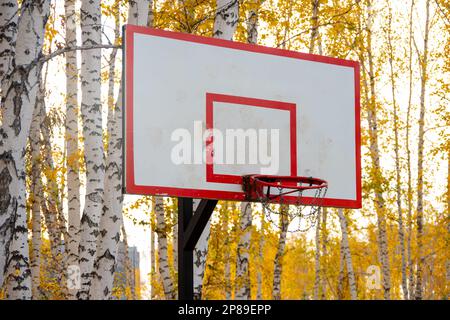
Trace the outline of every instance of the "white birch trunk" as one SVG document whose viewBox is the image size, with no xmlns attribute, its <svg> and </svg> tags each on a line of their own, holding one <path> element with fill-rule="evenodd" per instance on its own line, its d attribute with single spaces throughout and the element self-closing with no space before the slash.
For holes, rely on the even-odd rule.
<svg viewBox="0 0 450 320">
<path fill-rule="evenodd" d="M 231 271 L 230 254 L 229 245 L 227 240 L 225 244 L 228 248 L 224 250 L 226 250 L 225 257 L 225 276 L 224 274 L 225 280 L 225 299 L 227 300 L 231 300 L 232 298 L 232 294 L 231 275 Z"/>
<path fill-rule="evenodd" d="M 355 276 L 353 269 L 352 260 L 349 244 L 348 237 L 348 232 L 347 221 L 345 216 L 343 212 L 343 209 L 339 208 L 338 213 L 341 230 L 342 236 L 342 241 L 341 243 L 342 247 L 342 251 L 346 264 L 351 298 L 353 300 L 357 300 L 357 296 Z"/>
<path fill-rule="evenodd" d="M 383 180 L 380 161 L 380 156 L 378 140 L 378 128 L 376 107 L 375 75 L 372 51 L 372 25 L 373 17 L 371 1 L 368 1 L 367 36 L 367 52 L 369 67 L 368 71 L 370 88 L 370 98 L 367 105 L 368 105 L 367 117 L 369 129 L 369 146 L 372 163 L 372 177 L 375 187 L 375 207 L 377 215 L 379 254 L 383 277 L 382 281 L 384 297 L 386 300 L 390 300 L 390 291 L 391 287 L 390 274 L 389 253 L 387 243 L 386 218 L 386 213 L 385 200 L 383 196 Z"/>
<path fill-rule="evenodd" d="M 24 155 L 33 113 L 41 68 L 32 62 L 41 54 L 44 37 L 45 27 L 49 12 L 49 1 L 43 0 L 41 1 L 24 1 L 22 5 L 20 22 L 18 28 L 14 68 L 11 73 L 5 90 L 3 120 L 0 133 L 3 137 L 0 148 L 0 232 L 2 239 L 0 244 L 6 263 L 2 258 L 0 262 L 4 275 L 3 279 L 6 283 L 6 297 L 10 299 L 31 299 L 31 276 L 28 247 L 28 234 L 25 204 L 26 200 L 25 167 Z"/>
<path fill-rule="evenodd" d="M 261 211 L 261 228 L 260 233 L 258 255 L 259 261 L 259 269 L 257 273 L 257 300 L 261 300 L 263 299 L 262 286 L 262 274 L 264 266 L 264 256 L 265 236 L 265 232 L 266 224 L 264 220 L 265 216 Z"/>
<path fill-rule="evenodd" d="M 83 131 L 86 169 L 86 188 L 85 205 L 80 225 L 79 259 L 81 275 L 81 288 L 77 295 L 79 299 L 88 299 L 91 285 L 91 276 L 96 255 L 96 242 L 99 232 L 99 223 L 103 207 L 104 179 L 105 171 L 102 135 L 101 76 L 101 49 L 94 49 L 90 50 L 82 50 L 81 55 L 82 60 L 80 77 L 82 97 L 81 106 L 81 113 L 83 125 Z M 101 44 L 101 13 L 100 0 L 82 0 L 81 7 L 81 19 L 82 41 L 83 46 L 97 45 Z"/>
<path fill-rule="evenodd" d="M 173 263 L 173 267 L 176 276 L 178 274 L 178 222 L 178 214 L 177 210 L 173 210 L 172 215 L 173 226 L 172 233 L 172 237 L 173 241 L 172 245 Z M 179 293 L 175 292 L 177 297 L 178 299 L 178 294 Z M 177 278 L 175 275 L 175 279 L 178 279 Z"/>
<path fill-rule="evenodd" d="M 340 261 L 338 278 L 337 291 L 337 299 L 341 301 L 344 297 L 344 279 L 345 273 L 344 275 L 345 269 L 345 254 L 343 248 L 344 248 L 343 241 L 343 237 L 341 237 L 340 246 L 340 254 L 339 259 Z"/>
<path fill-rule="evenodd" d="M 2 0 L 0 3 L 0 11 L 3 13 L 0 16 L 0 126 L 3 122 L 4 104 L 1 93 L 5 91 L 7 83 L 5 79 L 12 66 L 12 61 L 14 60 L 15 48 L 14 44 L 16 40 L 18 30 L 17 26 L 19 14 L 17 0 Z M 0 213 L 0 288 L 3 283 L 3 272 L 6 260 L 6 247 L 10 232 L 7 228 L 10 217 L 2 210 Z M 7 200 L 6 198 L 8 191 L 5 183 L 0 186 L 0 204 Z M 0 144 L 0 151 L 2 147 Z"/>
<path fill-rule="evenodd" d="M 155 210 L 157 226 L 156 225 L 156 230 L 158 237 L 158 263 L 159 271 L 162 281 L 165 299 L 170 300 L 175 299 L 176 296 L 174 291 L 174 287 L 172 279 L 170 272 L 168 254 L 167 227 L 165 221 L 165 213 L 163 199 L 162 197 L 155 197 Z"/>
<path fill-rule="evenodd" d="M 45 82 L 46 74 L 41 79 L 38 85 L 38 90 L 36 98 L 36 107 L 40 120 L 40 129 L 42 136 L 42 157 L 43 171 L 46 172 L 47 184 L 45 200 L 46 204 L 46 210 L 44 210 L 44 216 L 49 236 L 52 259 L 51 265 L 54 270 L 57 283 L 64 283 L 65 261 L 66 255 L 62 253 L 65 251 L 66 242 L 64 242 L 62 237 L 66 232 L 62 209 L 62 204 L 60 203 L 58 183 L 55 178 L 51 173 L 55 172 L 55 169 L 52 152 L 50 128 L 50 124 L 47 117 L 45 101 Z M 66 286 L 61 286 L 62 292 L 64 295 Z"/>
<path fill-rule="evenodd" d="M 104 189 L 103 210 L 99 225 L 100 232 L 97 238 L 97 254 L 92 275 L 92 283 L 90 291 L 90 299 L 98 300 L 103 299 L 111 299 L 112 288 L 114 279 L 115 267 L 115 262 L 117 258 L 118 246 L 120 239 L 120 227 L 123 221 L 121 204 L 123 199 L 113 197 L 121 197 L 121 177 L 122 173 L 121 168 L 122 164 L 119 152 L 121 147 L 117 134 L 118 127 L 122 125 L 117 123 L 114 100 L 115 78 L 115 72 L 117 48 L 113 48 L 109 58 L 108 90 L 107 105 L 107 136 L 108 142 L 107 149 L 106 168 L 104 182 Z M 115 0 L 113 14 L 115 22 L 114 35 L 115 33 L 114 44 L 118 46 L 120 35 L 120 20 L 119 3 Z M 122 94 L 120 88 L 117 104 L 121 105 Z M 127 249 L 126 247 L 125 261 L 127 261 Z M 130 5 L 130 9 L 134 6 Z"/>
<path fill-rule="evenodd" d="M 274 266 L 273 289 L 273 300 L 281 300 L 281 287 L 282 265 L 282 260 L 284 253 L 286 243 L 287 233 L 289 222 L 287 214 L 283 212 L 289 208 L 282 205 L 280 208 L 280 216 L 279 214 L 281 232 L 280 233 L 277 249 L 276 255 L 274 261 Z"/>
<path fill-rule="evenodd" d="M 325 264 L 327 255 L 328 257 L 328 252 L 327 248 L 328 242 L 327 220 L 327 214 L 328 216 L 327 208 L 323 207 L 321 210 L 322 214 L 322 248 L 321 271 L 322 290 L 321 299 L 324 300 L 326 299 L 327 286 L 327 282 L 326 263 Z"/>
<path fill-rule="evenodd" d="M 91 295 L 92 299 L 107 299 L 111 298 L 119 239 L 120 229 L 123 220 L 122 207 L 123 196 L 122 191 L 122 109 L 122 91 L 119 89 L 119 96 L 115 106 L 114 110 L 109 109 L 109 114 L 113 113 L 112 117 L 108 116 L 109 121 L 108 126 L 109 139 L 108 144 L 108 153 L 106 161 L 106 170 L 104 182 L 104 188 L 103 211 L 100 221 L 100 233 L 97 240 L 97 255 Z M 129 1 L 128 23 L 142 25 L 146 25 L 148 16 L 147 12 L 149 4 L 147 0 L 139 0 L 137 1 Z M 111 57 L 110 81 L 114 79 L 114 71 L 115 51 Z M 110 104 L 114 91 L 114 87 L 113 82 L 110 82 L 109 95 Z M 117 15 L 116 20 L 116 36 L 119 36 L 119 18 Z"/>
<path fill-rule="evenodd" d="M 317 220 L 315 234 L 315 279 L 314 283 L 313 294 L 314 300 L 318 300 L 319 299 L 319 295 L 321 279 L 320 275 L 321 273 L 321 268 L 320 264 L 321 254 L 320 249 L 321 251 L 320 242 L 320 221 L 321 209 L 320 209 L 317 214 Z"/>
<path fill-rule="evenodd" d="M 408 54 L 409 86 L 408 105 L 407 109 L 406 124 L 405 142 L 407 155 L 406 154 L 407 162 L 407 213 L 407 240 L 408 286 L 408 299 L 414 299 L 414 274 L 412 256 L 411 239 L 412 241 L 412 183 L 411 162 L 410 139 L 409 141 L 410 131 L 410 123 L 412 103 L 413 87 L 412 53 L 413 27 L 414 0 L 411 0 L 409 15 L 409 49 Z"/>
<path fill-rule="evenodd" d="M 152 225 L 151 227 L 150 234 L 151 242 L 150 246 L 151 266 L 150 280 L 151 286 L 151 299 L 153 300 L 155 297 L 155 291 L 153 287 L 153 284 L 156 277 L 156 263 L 155 246 L 156 234 Z M 151 223 L 153 226 L 153 221 L 151 221 Z"/>
<path fill-rule="evenodd" d="M 194 273 L 193 277 L 194 285 L 194 300 L 201 300 L 202 294 L 203 282 L 206 264 L 209 237 L 210 235 L 210 222 L 209 220 L 198 241 L 193 253 L 194 263 Z"/>
<path fill-rule="evenodd" d="M 78 72 L 77 51 L 68 51 L 65 55 L 66 62 L 65 66 L 66 70 L 66 111 L 65 130 L 66 152 L 67 182 L 68 218 L 67 266 L 79 267 L 79 257 L 78 253 L 80 238 L 79 232 L 80 226 L 80 178 L 79 167 L 80 165 L 78 155 L 79 150 L 78 137 L 79 133 L 78 124 L 79 111 L 78 102 Z M 66 46 L 73 47 L 77 45 L 76 32 L 76 23 L 75 0 L 65 0 L 65 18 Z M 68 289 L 68 299 L 76 299 L 77 289 Z"/>
<path fill-rule="evenodd" d="M 236 29 L 239 18 L 239 0 L 216 0 L 217 7 L 216 8 L 216 14 L 214 24 L 213 37 L 228 40 L 232 40 Z"/>
<path fill-rule="evenodd" d="M 447 237 L 449 237 L 450 235 L 450 149 L 448 149 L 447 152 Z M 447 256 L 446 265 L 446 280 L 450 279 L 450 260 Z M 450 299 L 450 290 L 448 290 L 446 296 L 446 300 Z"/>
<path fill-rule="evenodd" d="M 32 300 L 39 300 L 40 296 L 40 275 L 41 257 L 40 253 L 41 247 L 41 225 L 40 202 L 41 200 L 38 195 L 37 191 L 39 187 L 36 185 L 40 183 L 40 177 L 37 178 L 33 177 L 33 179 L 39 179 L 33 181 L 32 190 L 33 194 L 32 215 L 32 249 L 31 264 L 32 286 Z M 38 170 L 35 166 L 31 170 Z"/>
<path fill-rule="evenodd" d="M 148 10 L 147 26 L 149 27 L 153 27 L 154 23 L 154 17 L 153 4 L 154 4 L 153 0 L 148 0 L 149 7 Z"/>
<path fill-rule="evenodd" d="M 257 11 L 253 10 L 251 10 L 248 15 L 247 20 L 247 42 L 251 44 L 257 44 L 258 38 L 258 15 Z"/>
<path fill-rule="evenodd" d="M 124 260 L 125 278 L 126 280 L 125 287 L 129 287 L 132 301 L 136 299 L 135 291 L 135 287 L 136 283 L 133 281 L 134 277 L 134 269 L 131 265 L 131 263 L 129 253 L 129 248 L 128 244 L 126 231 L 124 226 L 122 223 L 122 231 L 124 247 Z"/>
<path fill-rule="evenodd" d="M 314 53 L 315 44 L 318 39 L 319 35 L 318 26 L 318 15 L 320 3 L 320 0 L 312 0 L 311 5 L 312 3 L 312 9 L 311 26 L 312 24 L 311 31 L 311 36 L 310 40 L 309 53 Z"/>
<path fill-rule="evenodd" d="M 404 232 L 401 193 L 402 186 L 401 185 L 401 171 L 399 149 L 399 141 L 398 114 L 397 109 L 398 109 L 396 97 L 396 81 L 393 63 L 394 57 L 394 49 L 392 45 L 392 12 L 391 7 L 389 7 L 388 30 L 389 63 L 390 69 L 390 74 L 392 98 L 393 107 L 394 139 L 395 164 L 396 172 L 396 198 L 398 222 L 399 241 L 401 256 L 401 268 L 402 278 L 401 285 L 404 299 L 408 300 L 408 293 L 406 269 L 406 258 L 404 236 Z"/>
<path fill-rule="evenodd" d="M 250 299 L 250 285 L 249 262 L 250 241 L 251 236 L 252 216 L 252 210 L 251 203 L 247 202 L 242 202 L 240 209 L 241 216 L 240 217 L 240 235 L 237 250 L 236 279 L 236 283 L 235 300 L 241 300 Z"/>
<path fill-rule="evenodd" d="M 195 300 L 201 300 L 202 294 L 203 282 L 206 264 L 209 237 L 210 235 L 210 221 L 208 221 L 194 249 L 193 254 L 193 273 L 194 271 L 193 277 L 194 289 L 193 287 L 194 297 Z M 200 201 L 199 199 L 193 199 L 193 208 L 194 213 Z"/>
<path fill-rule="evenodd" d="M 33 300 L 38 300 L 40 296 L 39 288 L 40 282 L 40 267 L 41 257 L 40 253 L 41 245 L 41 211 L 42 193 L 41 170 L 40 161 L 41 163 L 40 147 L 41 143 L 40 138 L 40 130 L 41 122 L 40 111 L 37 105 L 36 105 L 33 116 L 33 119 L 31 124 L 29 140 L 31 155 L 31 200 L 32 204 L 31 213 L 32 237 L 31 273 L 32 277 L 32 296 Z"/>
<path fill-rule="evenodd" d="M 2 13 L 0 16 L 0 97 L 2 96 L 3 80 L 7 75 L 11 69 L 15 51 L 15 44 L 17 33 L 17 27 L 19 12 L 17 0 L 0 0 L 0 12 Z M 0 109 L 0 124 L 1 122 L 1 116 L 3 107 L 1 104 Z"/>
<path fill-rule="evenodd" d="M 421 56 L 418 51 L 420 64 L 421 76 L 420 112 L 419 119 L 418 148 L 417 188 L 417 215 L 416 219 L 417 225 L 417 246 L 418 254 L 415 299 L 420 301 L 423 297 L 423 268 L 425 263 L 425 259 L 423 249 L 423 238 L 424 232 L 423 227 L 423 192 L 424 184 L 423 175 L 424 136 L 425 115 L 426 111 L 425 101 L 427 81 L 428 44 L 430 25 L 430 0 L 426 0 L 426 18 L 424 34 L 423 52 Z"/>
</svg>

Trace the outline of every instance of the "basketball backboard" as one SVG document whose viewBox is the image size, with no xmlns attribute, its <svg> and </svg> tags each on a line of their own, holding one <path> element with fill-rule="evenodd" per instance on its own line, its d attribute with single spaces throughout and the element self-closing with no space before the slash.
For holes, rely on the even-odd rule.
<svg viewBox="0 0 450 320">
<path fill-rule="evenodd" d="M 124 185 L 126 193 L 244 201 L 241 176 L 251 174 L 317 177 L 328 181 L 328 191 L 321 205 L 350 208 L 361 208 L 359 69 L 357 62 L 192 35 L 127 25 L 125 31 L 124 70 L 124 130 L 125 136 L 124 151 Z"/>
</svg>

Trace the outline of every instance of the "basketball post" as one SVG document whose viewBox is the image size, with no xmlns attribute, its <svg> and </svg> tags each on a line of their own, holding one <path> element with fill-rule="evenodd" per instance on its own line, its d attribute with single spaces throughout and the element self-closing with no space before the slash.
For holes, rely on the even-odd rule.
<svg viewBox="0 0 450 320">
<path fill-rule="evenodd" d="M 179 300 L 193 300 L 194 296 L 193 289 L 194 289 L 193 278 L 193 252 L 198 241 L 209 220 L 218 200 L 210 200 L 202 199 L 194 213 L 193 208 L 193 199 L 179 197 L 178 200 L 178 282 L 178 294 Z"/>
</svg>

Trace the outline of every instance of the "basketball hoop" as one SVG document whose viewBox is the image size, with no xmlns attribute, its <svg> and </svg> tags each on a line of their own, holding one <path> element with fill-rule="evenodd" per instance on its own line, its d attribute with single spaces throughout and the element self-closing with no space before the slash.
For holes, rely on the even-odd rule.
<svg viewBox="0 0 450 320">
<path fill-rule="evenodd" d="M 294 231 L 306 231 L 315 225 L 319 211 L 328 188 L 328 182 L 319 178 L 295 176 L 285 176 L 263 175 L 254 174 L 252 175 L 245 175 L 242 180 L 243 190 L 246 196 L 246 201 L 255 201 L 261 203 L 267 219 L 275 225 L 279 225 L 272 220 L 272 215 L 286 214 L 291 222 L 298 218 L 298 228 Z M 277 204 L 280 205 L 294 205 L 288 207 L 288 210 L 276 210 L 273 206 Z"/>
</svg>

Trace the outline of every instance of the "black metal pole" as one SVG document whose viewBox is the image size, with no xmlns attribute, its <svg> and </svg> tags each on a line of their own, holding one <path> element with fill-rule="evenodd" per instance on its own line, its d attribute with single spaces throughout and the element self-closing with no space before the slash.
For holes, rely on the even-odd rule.
<svg viewBox="0 0 450 320">
<path fill-rule="evenodd" d="M 219 200 L 208 200 L 204 199 L 199 202 L 194 214 L 193 209 L 193 198 L 178 198 L 178 295 L 180 300 L 194 300 L 193 265 L 193 252 L 198 241 L 218 201 Z"/>
<path fill-rule="evenodd" d="M 178 294 L 179 300 L 193 300 L 193 249 L 185 249 L 185 232 L 193 215 L 193 198 L 178 198 Z"/>
</svg>

